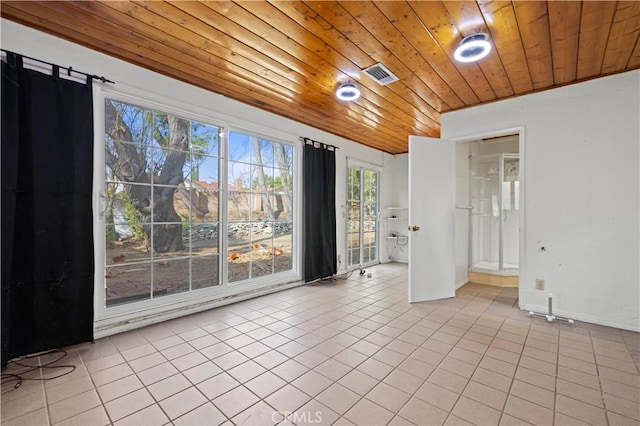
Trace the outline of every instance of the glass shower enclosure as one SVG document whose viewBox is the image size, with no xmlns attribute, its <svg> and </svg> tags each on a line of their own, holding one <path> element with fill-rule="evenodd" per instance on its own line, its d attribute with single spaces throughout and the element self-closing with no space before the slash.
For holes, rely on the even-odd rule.
<svg viewBox="0 0 640 426">
<path fill-rule="evenodd" d="M 470 270 L 474 272 L 499 275 L 518 275 L 519 261 L 519 207 L 520 201 L 519 154 L 503 153 L 475 157 L 471 157 L 470 168 L 470 200 L 471 204 L 470 257 L 471 261 Z"/>
</svg>

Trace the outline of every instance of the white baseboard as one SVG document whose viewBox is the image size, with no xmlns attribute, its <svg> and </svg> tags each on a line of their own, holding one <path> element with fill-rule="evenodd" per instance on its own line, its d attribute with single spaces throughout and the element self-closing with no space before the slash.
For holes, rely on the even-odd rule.
<svg viewBox="0 0 640 426">
<path fill-rule="evenodd" d="M 94 322 L 94 339 L 97 339 L 143 327 L 165 321 L 219 307 L 257 297 L 300 286 L 306 283 L 297 281 L 285 284 L 274 285 L 251 291 L 230 295 L 222 294 L 218 298 L 204 302 L 194 302 L 190 305 L 182 306 L 162 312 L 149 312 L 148 314 L 139 316 L 132 319 L 120 320 L 112 318 Z"/>
<path fill-rule="evenodd" d="M 468 283 L 468 279 L 466 279 L 461 281 L 457 283 L 456 284 L 456 290 L 458 289 L 467 283 Z"/>
</svg>

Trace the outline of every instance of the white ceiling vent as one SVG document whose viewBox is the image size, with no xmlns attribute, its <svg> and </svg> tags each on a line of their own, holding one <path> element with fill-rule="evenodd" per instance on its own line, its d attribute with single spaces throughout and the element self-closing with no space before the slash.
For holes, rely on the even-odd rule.
<svg viewBox="0 0 640 426">
<path fill-rule="evenodd" d="M 399 78 L 395 75 L 386 67 L 380 63 L 376 64 L 363 70 L 367 74 L 377 82 L 382 85 L 386 85 L 399 80 Z"/>
</svg>

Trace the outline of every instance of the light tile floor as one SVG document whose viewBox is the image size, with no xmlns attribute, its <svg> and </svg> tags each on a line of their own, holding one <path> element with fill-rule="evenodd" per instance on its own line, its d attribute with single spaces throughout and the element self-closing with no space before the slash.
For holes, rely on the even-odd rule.
<svg viewBox="0 0 640 426">
<path fill-rule="evenodd" d="M 340 425 L 415 424 L 474 424 L 478 425 L 549 424 L 640 425 L 640 334 L 578 322 L 572 326 L 532 318 L 515 307 L 518 291 L 467 283 L 454 299 L 414 304 L 407 303 L 407 267 L 398 263 L 370 268 L 372 279 L 356 275 L 346 280 L 300 287 L 136 330 L 67 349 L 68 357 L 61 362 L 78 366 L 74 373 L 51 381 L 25 381 L 22 387 L 12 391 L 2 388 L 2 425 L 68 424 L 73 425 L 205 425 L 336 424 Z"/>
</svg>

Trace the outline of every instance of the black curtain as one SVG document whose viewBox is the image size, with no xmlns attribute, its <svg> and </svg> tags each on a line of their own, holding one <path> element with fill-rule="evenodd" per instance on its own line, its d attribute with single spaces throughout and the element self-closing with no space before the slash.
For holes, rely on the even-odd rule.
<svg viewBox="0 0 640 426">
<path fill-rule="evenodd" d="M 304 139 L 303 167 L 304 171 L 304 221 L 305 233 L 304 256 L 304 280 L 307 282 L 332 276 L 337 273 L 336 217 L 335 202 L 335 177 L 336 171 L 335 150 L 332 146 Z"/>
<path fill-rule="evenodd" d="M 21 56 L 8 52 L 6 63 L 2 62 L 2 115 L 1 119 L 2 213 L 2 283 L 2 368 L 14 357 L 93 340 L 93 277 L 94 271 L 92 217 L 93 146 L 93 114 L 92 85 L 90 76 L 85 84 L 60 78 L 58 68 L 53 66 L 53 76 L 24 68 Z"/>
</svg>

